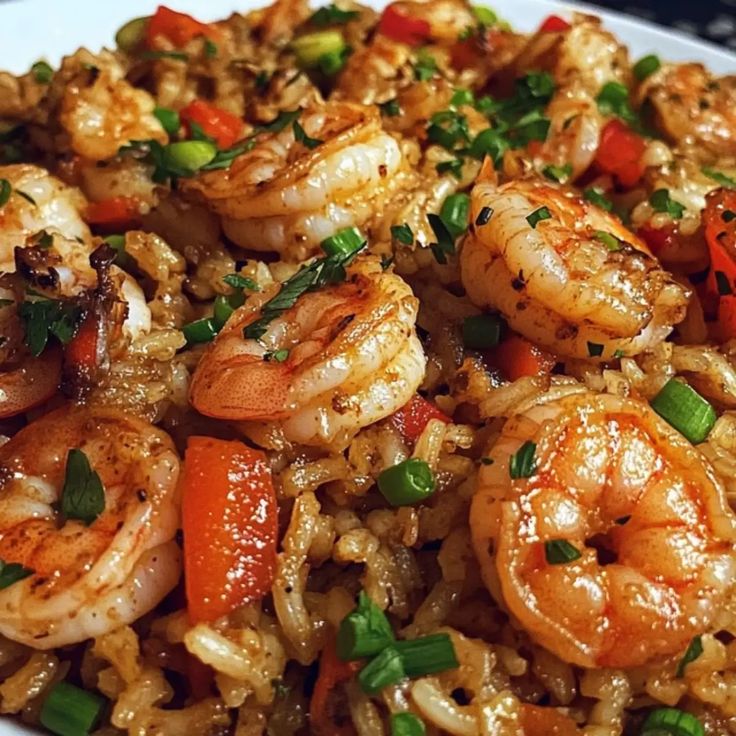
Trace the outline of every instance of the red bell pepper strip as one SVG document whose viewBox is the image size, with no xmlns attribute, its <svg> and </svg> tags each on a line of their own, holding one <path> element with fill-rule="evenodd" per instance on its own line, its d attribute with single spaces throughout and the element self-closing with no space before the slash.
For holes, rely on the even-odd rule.
<svg viewBox="0 0 736 736">
<path fill-rule="evenodd" d="M 97 225 L 104 228 L 123 229 L 133 227 L 139 223 L 141 218 L 138 200 L 132 197 L 118 196 L 96 202 L 90 202 L 87 206 L 85 216 L 86 221 L 90 224 Z"/>
<path fill-rule="evenodd" d="M 215 38 L 219 36 L 215 28 L 199 21 L 189 15 L 174 11 L 164 6 L 159 6 L 149 21 L 146 30 L 146 44 L 151 49 L 156 49 L 156 38 L 162 37 L 167 39 L 178 48 L 183 46 L 197 36 L 204 36 L 210 38 Z"/>
<path fill-rule="evenodd" d="M 378 24 L 378 33 L 399 42 L 412 46 L 419 46 L 427 42 L 431 32 L 431 28 L 429 22 L 423 19 L 411 17 L 402 13 L 397 4 L 391 4 L 386 7 L 382 14 Z"/>
<path fill-rule="evenodd" d="M 706 281 L 707 291 L 717 305 L 718 338 L 725 340 L 736 337 L 736 190 L 726 189 L 717 189 L 706 196 L 706 205 L 703 215 L 706 239 L 711 261 L 711 267 Z"/>
<path fill-rule="evenodd" d="M 416 393 L 409 402 L 392 415 L 391 420 L 404 438 L 410 441 L 416 441 L 428 423 L 432 419 L 438 419 L 448 424 L 452 420 L 433 404 Z"/>
<path fill-rule="evenodd" d="M 180 111 L 181 118 L 188 130 L 191 135 L 191 123 L 198 125 L 206 135 L 214 139 L 222 150 L 229 148 L 243 135 L 243 121 L 237 116 L 227 111 L 210 104 L 202 100 L 194 100 Z"/>
<path fill-rule="evenodd" d="M 571 28 L 571 25 L 561 17 L 554 15 L 550 15 L 542 23 L 539 30 L 542 32 L 560 32 L 565 31 Z"/>
<path fill-rule="evenodd" d="M 645 140 L 619 119 L 614 119 L 609 121 L 603 129 L 595 161 L 598 166 L 603 172 L 615 175 L 619 182 L 626 187 L 631 187 L 639 181 L 646 167 L 640 162 L 646 147 Z"/>
<path fill-rule="evenodd" d="M 261 598 L 270 590 L 276 563 L 277 529 L 277 504 L 270 471 L 264 454 L 237 441 L 227 441 L 209 437 L 193 436 L 188 439 L 185 461 L 182 508 L 185 584 L 189 615 L 192 622 L 211 621 L 229 613 L 238 606 Z"/>
<path fill-rule="evenodd" d="M 57 392 L 61 376 L 62 357 L 58 346 L 50 346 L 40 357 L 27 356 L 18 367 L 12 370 L 0 373 L 0 420 L 23 413 L 42 404 L 53 396 Z"/>
<path fill-rule="evenodd" d="M 509 336 L 496 347 L 486 352 L 486 357 L 489 364 L 499 370 L 509 381 L 514 381 L 522 377 L 539 375 L 550 372 L 556 363 L 556 357 L 542 350 L 525 338 L 515 334 Z"/>
</svg>

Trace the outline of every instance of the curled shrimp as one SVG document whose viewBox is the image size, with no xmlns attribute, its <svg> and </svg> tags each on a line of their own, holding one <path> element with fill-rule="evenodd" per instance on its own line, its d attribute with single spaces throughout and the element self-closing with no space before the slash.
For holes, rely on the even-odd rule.
<svg viewBox="0 0 736 736">
<path fill-rule="evenodd" d="M 112 409 L 62 407 L 27 426 L 0 448 L 0 558 L 6 563 L 17 563 L 34 572 L 0 591 L 0 632 L 7 637 L 42 650 L 83 641 L 134 621 L 157 605 L 180 579 L 180 553 L 174 537 L 178 524 L 177 480 L 180 463 L 169 436 L 147 423 Z M 105 509 L 88 527 L 82 521 L 62 519 L 57 509 L 64 484 L 67 454 L 71 448 L 81 450 L 104 484 Z"/>
<path fill-rule="evenodd" d="M 397 175 L 404 165 L 397 141 L 382 130 L 377 109 L 344 102 L 332 102 L 302 113 L 298 121 L 307 135 L 319 143 L 310 148 L 296 140 L 294 125 L 261 138 L 252 150 L 238 157 L 228 170 L 208 172 L 182 183 L 183 188 L 200 192 L 212 208 L 222 216 L 225 233 L 240 246 L 261 251 L 276 251 L 300 260 L 312 254 L 322 240 L 345 227 L 362 225 L 382 211 L 383 206 L 398 186 Z"/>
<path fill-rule="evenodd" d="M 257 295 L 235 312 L 201 359 L 191 383 L 190 400 L 199 412 L 219 419 L 277 422 L 288 440 L 304 444 L 343 446 L 363 427 L 389 416 L 409 400 L 424 376 L 425 354 L 414 330 L 418 304 L 407 284 L 395 274 L 383 272 L 378 262 L 370 257 L 351 265 L 345 282 L 302 295 L 294 306 L 272 321 L 260 340 L 244 339 L 243 329 L 261 315 L 261 306 L 269 294 Z M 272 358 L 279 351 L 289 351 L 281 362 Z"/>
<path fill-rule="evenodd" d="M 473 543 L 487 587 L 498 596 L 534 639 L 565 661 L 584 667 L 631 667 L 685 650 L 692 637 L 706 631 L 730 596 L 736 567 L 736 519 L 728 506 L 723 487 L 704 457 L 642 401 L 585 392 L 546 396 L 509 419 L 488 454 L 494 464 L 481 467 L 470 515 Z M 511 478 L 511 458 L 528 442 L 534 452 L 533 471 Z M 549 544 L 565 546 L 565 558 L 550 556 Z"/>
<path fill-rule="evenodd" d="M 471 300 L 478 306 L 499 309 L 518 333 L 562 356 L 609 359 L 614 356 L 634 355 L 663 340 L 684 317 L 690 293 L 661 268 L 642 242 L 614 216 L 562 187 L 535 180 L 514 180 L 500 186 L 487 182 L 476 184 L 471 197 L 471 222 L 475 222 L 483 212 L 492 212 L 486 224 L 476 224 L 464 244 L 460 259 L 462 280 Z"/>
<path fill-rule="evenodd" d="M 638 99 L 640 103 L 648 101 L 654 110 L 653 120 L 656 127 L 671 143 L 679 144 L 698 160 L 716 161 L 725 156 L 736 157 L 736 74 L 716 79 L 700 63 L 666 65 L 647 78 L 638 90 Z"/>
</svg>

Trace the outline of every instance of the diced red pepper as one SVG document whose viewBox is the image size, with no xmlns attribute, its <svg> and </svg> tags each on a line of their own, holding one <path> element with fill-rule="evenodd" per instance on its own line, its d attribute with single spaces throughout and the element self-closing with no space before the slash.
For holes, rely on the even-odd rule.
<svg viewBox="0 0 736 736">
<path fill-rule="evenodd" d="M 402 13 L 395 3 L 386 7 L 382 14 L 378 24 L 378 32 L 393 40 L 413 46 L 419 46 L 427 42 L 431 32 L 431 28 L 429 22 L 423 19 L 410 17 Z"/>
<path fill-rule="evenodd" d="M 416 393 L 407 404 L 393 414 L 391 420 L 405 439 L 413 442 L 417 440 L 430 420 L 437 419 L 446 423 L 452 420 L 433 404 Z"/>
<path fill-rule="evenodd" d="M 243 121 L 237 116 L 202 100 L 194 100 L 180 111 L 180 117 L 191 134 L 191 123 L 199 125 L 204 133 L 215 140 L 220 148 L 225 149 L 230 148 L 243 134 Z"/>
<path fill-rule="evenodd" d="M 156 38 L 164 37 L 177 47 L 181 47 L 197 36 L 204 36 L 211 38 L 220 36 L 212 26 L 201 22 L 189 15 L 174 11 L 164 6 L 159 6 L 154 14 L 149 20 L 146 31 L 146 41 L 148 48 L 156 49 Z"/>
<path fill-rule="evenodd" d="M 619 119 L 613 119 L 608 122 L 603 130 L 595 160 L 597 165 L 603 172 L 615 175 L 619 182 L 626 187 L 631 187 L 639 181 L 644 172 L 645 168 L 641 161 L 646 145 L 645 140 Z"/>
<path fill-rule="evenodd" d="M 486 352 L 485 357 L 489 365 L 498 369 L 508 380 L 513 381 L 526 376 L 535 376 L 550 372 L 557 362 L 554 356 L 542 350 L 525 338 L 512 333 L 496 347 Z"/>
<path fill-rule="evenodd" d="M 88 223 L 108 229 L 129 229 L 139 224 L 141 217 L 138 199 L 131 197 L 119 196 L 95 202 L 90 202 L 86 209 L 85 218 Z"/>
<path fill-rule="evenodd" d="M 542 23 L 539 30 L 542 32 L 560 32 L 565 31 L 571 28 L 570 24 L 562 18 L 556 15 L 550 15 Z"/>
</svg>

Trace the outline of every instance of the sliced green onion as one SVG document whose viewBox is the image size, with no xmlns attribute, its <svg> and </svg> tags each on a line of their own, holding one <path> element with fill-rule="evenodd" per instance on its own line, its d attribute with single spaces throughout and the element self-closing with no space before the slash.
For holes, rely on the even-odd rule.
<svg viewBox="0 0 736 736">
<path fill-rule="evenodd" d="M 154 116 L 158 119 L 164 129 L 169 136 L 176 135 L 180 127 L 180 117 L 177 111 L 161 107 L 156 107 L 153 112 Z"/>
<path fill-rule="evenodd" d="M 674 219 L 681 219 L 685 211 L 685 207 L 680 203 L 670 198 L 669 190 L 662 188 L 653 192 L 649 197 L 649 201 L 655 211 L 668 214 Z"/>
<path fill-rule="evenodd" d="M 102 482 L 98 474 L 93 470 L 85 453 L 81 449 L 73 448 L 68 451 L 66 462 L 65 477 L 60 498 L 60 505 L 61 511 L 65 518 L 79 520 L 88 526 L 94 522 L 105 509 L 105 494 Z"/>
<path fill-rule="evenodd" d="M 609 251 L 614 252 L 620 251 L 622 248 L 622 241 L 610 233 L 598 229 L 595 233 L 596 239 L 603 243 Z"/>
<path fill-rule="evenodd" d="M 546 206 L 542 206 L 536 210 L 526 217 L 526 219 L 530 226 L 534 229 L 536 229 L 537 224 L 542 221 L 551 218 L 552 216 L 549 210 Z"/>
<path fill-rule="evenodd" d="M 415 458 L 410 458 L 381 472 L 377 480 L 379 490 L 386 500 L 393 506 L 400 506 L 411 505 L 423 501 L 434 493 L 436 486 L 435 479 L 431 469 L 425 461 Z"/>
<path fill-rule="evenodd" d="M 189 345 L 209 342 L 216 337 L 218 331 L 213 320 L 209 318 L 204 318 L 185 325 L 181 329 Z"/>
<path fill-rule="evenodd" d="M 414 235 L 410 226 L 406 223 L 403 224 L 391 226 L 390 231 L 393 239 L 405 245 L 412 245 L 414 242 Z"/>
<path fill-rule="evenodd" d="M 676 671 L 676 677 L 681 678 L 684 676 L 685 669 L 687 665 L 699 658 L 703 652 L 702 637 L 700 636 L 695 636 L 691 641 L 685 653 L 679 662 Z"/>
<path fill-rule="evenodd" d="M 270 352 L 266 352 L 263 356 L 263 360 L 266 362 L 275 362 L 280 363 L 284 362 L 288 359 L 289 353 L 289 349 L 281 349 L 276 351 Z"/>
<path fill-rule="evenodd" d="M 213 310 L 213 320 L 215 328 L 219 331 L 234 311 L 244 303 L 245 298 L 241 291 L 228 295 L 218 295 L 214 301 Z"/>
<path fill-rule="evenodd" d="M 449 196 L 444 201 L 440 211 L 440 216 L 452 236 L 456 238 L 465 233 L 468 227 L 470 208 L 470 196 L 464 193 L 457 193 Z"/>
<path fill-rule="evenodd" d="M 61 680 L 49 692 L 44 701 L 39 718 L 42 725 L 58 736 L 87 736 L 96 726 L 105 704 L 104 698 L 65 682 Z"/>
<path fill-rule="evenodd" d="M 315 148 L 324 142 L 323 140 L 315 138 L 309 136 L 301 125 L 298 120 L 294 120 L 292 127 L 294 134 L 295 140 L 311 150 Z"/>
<path fill-rule="evenodd" d="M 360 13 L 358 11 L 344 10 L 338 7 L 335 3 L 319 8 L 309 19 L 309 23 L 318 27 L 322 27 L 334 24 L 342 24 L 359 17 Z"/>
<path fill-rule="evenodd" d="M 425 736 L 426 730 L 424 723 L 418 717 L 411 713 L 406 712 L 392 714 L 390 721 L 390 732 L 391 736 Z"/>
<path fill-rule="evenodd" d="M 462 176 L 463 159 L 459 158 L 440 162 L 436 164 L 435 169 L 439 174 L 449 173 L 457 179 L 460 180 Z"/>
<path fill-rule="evenodd" d="M 448 634 L 440 633 L 411 640 L 397 641 L 394 645 L 395 649 L 399 652 L 406 676 L 413 678 L 437 673 L 457 668 L 459 665 L 451 638 Z"/>
<path fill-rule="evenodd" d="M 659 57 L 653 54 L 652 54 L 641 58 L 641 59 L 634 64 L 633 69 L 634 76 L 640 81 L 642 81 L 660 68 L 661 64 Z"/>
<path fill-rule="evenodd" d="M 511 457 L 509 465 L 509 474 L 512 479 L 517 479 L 530 477 L 534 472 L 536 464 L 535 454 L 536 452 L 536 445 L 534 442 L 527 440 L 521 446 L 517 452 Z"/>
<path fill-rule="evenodd" d="M 654 410 L 672 426 L 687 438 L 692 444 L 697 444 L 705 440 L 715 424 L 717 418 L 715 410 L 707 400 L 686 383 L 675 379 L 670 379 L 652 400 L 651 405 Z"/>
<path fill-rule="evenodd" d="M 214 143 L 202 140 L 189 140 L 169 144 L 163 150 L 163 166 L 174 175 L 190 176 L 214 159 L 218 151 Z"/>
<path fill-rule="evenodd" d="M 736 189 L 736 179 L 714 169 L 707 167 L 703 167 L 701 170 L 704 175 L 718 183 L 723 187 Z"/>
<path fill-rule="evenodd" d="M 105 237 L 104 241 L 114 249 L 116 253 L 114 263 L 127 271 L 134 263 L 134 259 L 129 255 L 125 249 L 126 240 L 124 235 L 120 234 L 112 234 Z"/>
<path fill-rule="evenodd" d="M 505 152 L 509 149 L 510 145 L 508 140 L 503 133 L 492 128 L 487 128 L 479 133 L 473 140 L 470 146 L 469 151 L 470 155 L 475 158 L 481 160 L 487 155 L 491 157 L 495 165 L 499 164 Z"/>
<path fill-rule="evenodd" d="M 466 116 L 454 110 L 444 110 L 433 114 L 430 119 L 430 123 L 427 128 L 427 137 L 431 142 L 439 144 L 449 151 L 452 151 L 458 143 L 469 141 L 469 129 Z"/>
<path fill-rule="evenodd" d="M 613 203 L 600 191 L 591 187 L 584 190 L 583 195 L 586 200 L 599 207 L 604 210 L 609 212 L 613 210 Z"/>
<path fill-rule="evenodd" d="M 450 105 L 456 108 L 463 105 L 473 105 L 475 101 L 474 93 L 470 89 L 460 88 L 456 88 L 450 101 Z"/>
<path fill-rule="evenodd" d="M 8 563 L 0 560 L 0 591 L 19 581 L 35 573 L 32 569 L 26 567 L 19 563 Z"/>
<path fill-rule="evenodd" d="M 129 52 L 133 51 L 142 43 L 150 17 L 140 17 L 131 20 L 124 24 L 117 32 L 115 36 L 115 40 L 118 47 L 124 51 Z"/>
<path fill-rule="evenodd" d="M 413 66 L 415 80 L 420 81 L 426 81 L 432 78 L 437 71 L 437 64 L 435 59 L 429 53 L 422 49 L 420 49 L 417 55 L 417 59 Z"/>
<path fill-rule="evenodd" d="M 320 244 L 321 249 L 329 256 L 344 256 L 358 252 L 366 243 L 366 239 L 360 231 L 360 230 L 354 227 L 350 227 L 341 230 L 325 239 Z"/>
<path fill-rule="evenodd" d="M 498 16 L 492 9 L 485 6 L 475 5 L 471 6 L 471 8 L 476 19 L 482 26 L 491 26 L 498 22 Z"/>
<path fill-rule="evenodd" d="M 319 59 L 317 64 L 320 70 L 327 76 L 332 76 L 338 73 L 345 65 L 347 57 L 347 46 L 344 50 L 334 51 L 322 55 Z"/>
<path fill-rule="evenodd" d="M 36 82 L 40 84 L 49 84 L 53 77 L 54 72 L 53 69 L 46 61 L 41 60 L 34 63 L 31 67 L 31 71 Z"/>
<path fill-rule="evenodd" d="M 545 541 L 545 557 L 547 562 L 552 565 L 564 564 L 575 560 L 581 558 L 581 553 L 576 547 L 566 540 L 562 539 Z"/>
<path fill-rule="evenodd" d="M 395 117 L 401 114 L 401 109 L 398 102 L 396 97 L 385 102 L 378 104 L 382 114 L 388 117 Z"/>
<path fill-rule="evenodd" d="M 636 121 L 636 115 L 631 106 L 629 99 L 629 92 L 626 86 L 618 82 L 608 82 L 603 87 L 596 98 L 599 111 L 604 115 L 611 115 L 619 117 L 626 121 L 631 123 Z"/>
<path fill-rule="evenodd" d="M 550 164 L 550 165 L 545 166 L 542 172 L 548 179 L 561 183 L 567 181 L 572 172 L 572 165 L 567 164 L 560 166 Z"/>
<path fill-rule="evenodd" d="M 12 186 L 9 180 L 2 178 L 4 179 L 0 179 L 0 207 L 3 207 L 9 200 L 12 193 Z"/>
<path fill-rule="evenodd" d="M 291 41 L 291 47 L 295 54 L 300 65 L 306 68 L 316 68 L 319 64 L 320 58 L 327 54 L 343 51 L 346 47 L 345 41 L 341 32 L 337 30 L 325 30 L 303 35 Z"/>
<path fill-rule="evenodd" d="M 465 319 L 462 325 L 462 336 L 464 345 L 470 349 L 479 350 L 489 349 L 499 344 L 502 326 L 502 321 L 497 315 L 489 314 L 473 315 Z"/>
<path fill-rule="evenodd" d="M 384 649 L 363 668 L 358 675 L 358 681 L 361 688 L 366 694 L 375 695 L 385 687 L 396 683 L 406 677 L 401 656 L 395 646 L 389 646 Z"/>
<path fill-rule="evenodd" d="M 339 627 L 336 640 L 336 648 L 338 657 L 345 662 L 375 655 L 394 643 L 395 639 L 391 625 L 383 612 L 364 591 L 360 591 L 357 608 L 343 619 Z"/>
<path fill-rule="evenodd" d="M 640 732 L 641 736 L 705 736 L 705 731 L 703 726 L 697 718 L 691 714 L 676 708 L 659 708 L 650 712 L 643 724 Z"/>
</svg>

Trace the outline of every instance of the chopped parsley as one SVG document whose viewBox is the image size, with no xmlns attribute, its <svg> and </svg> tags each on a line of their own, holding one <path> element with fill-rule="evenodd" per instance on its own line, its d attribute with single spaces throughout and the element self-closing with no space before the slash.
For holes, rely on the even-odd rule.
<svg viewBox="0 0 736 736">
<path fill-rule="evenodd" d="M 67 456 L 65 477 L 60 499 L 60 505 L 61 511 L 65 518 L 79 520 L 88 525 L 94 522 L 105 509 L 105 500 L 104 489 L 99 475 L 92 469 L 85 453 L 79 449 L 69 449 Z"/>
<path fill-rule="evenodd" d="M 668 189 L 661 188 L 654 191 L 649 197 L 649 201 L 656 212 L 665 213 L 674 219 L 681 219 L 685 212 L 685 207 L 680 203 L 671 198 Z"/>
<path fill-rule="evenodd" d="M 34 301 L 25 301 L 20 304 L 19 315 L 24 325 L 25 331 L 25 343 L 32 355 L 37 357 L 42 353 L 51 337 L 55 337 L 63 344 L 68 343 L 74 335 L 81 312 L 78 307 L 61 301 L 49 299 L 39 299 Z"/>
<path fill-rule="evenodd" d="M 260 291 L 260 287 L 256 282 L 249 278 L 237 273 L 232 273 L 226 275 L 222 278 L 223 282 L 229 286 L 238 289 L 248 289 L 252 291 Z"/>
</svg>

